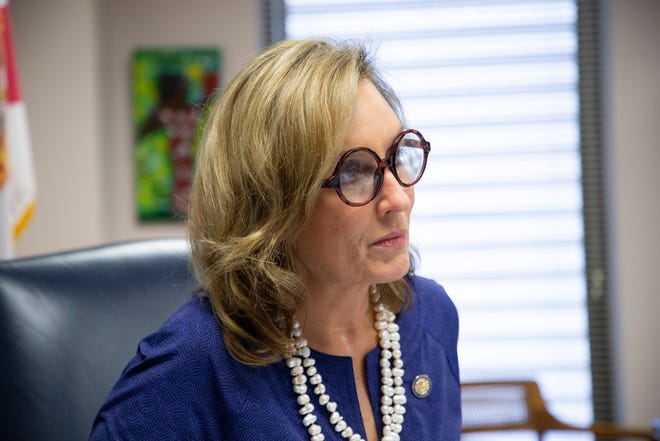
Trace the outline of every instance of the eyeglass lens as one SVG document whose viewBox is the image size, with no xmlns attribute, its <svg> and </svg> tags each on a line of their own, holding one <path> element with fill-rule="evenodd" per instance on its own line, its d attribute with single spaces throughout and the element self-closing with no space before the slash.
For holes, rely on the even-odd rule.
<svg viewBox="0 0 660 441">
<path fill-rule="evenodd" d="M 359 204 L 366 202 L 378 191 L 384 170 L 380 171 L 380 158 L 371 149 L 357 149 L 345 157 L 339 171 L 339 187 L 342 194 L 350 203 Z M 393 173 L 401 185 L 407 186 L 412 185 L 420 179 L 424 166 L 425 151 L 419 136 L 413 132 L 408 132 L 400 139 L 393 152 L 395 157 L 391 160 Z"/>
</svg>

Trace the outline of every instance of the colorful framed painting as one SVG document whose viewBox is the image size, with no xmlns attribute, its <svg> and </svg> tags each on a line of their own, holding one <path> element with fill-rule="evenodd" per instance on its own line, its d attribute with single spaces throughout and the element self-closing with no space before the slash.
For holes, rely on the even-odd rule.
<svg viewBox="0 0 660 441">
<path fill-rule="evenodd" d="M 206 102 L 218 85 L 221 57 L 219 49 L 210 48 L 179 48 L 175 49 L 139 49 L 133 52 L 131 67 L 132 73 L 132 110 L 134 137 L 134 154 L 136 178 L 135 191 L 138 218 L 143 221 L 158 220 L 179 220 L 185 217 L 189 197 L 197 150 L 197 145 Z"/>
</svg>

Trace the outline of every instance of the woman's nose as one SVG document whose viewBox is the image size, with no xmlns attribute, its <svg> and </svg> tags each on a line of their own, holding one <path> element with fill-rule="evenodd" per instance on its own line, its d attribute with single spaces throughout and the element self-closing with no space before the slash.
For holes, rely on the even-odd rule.
<svg viewBox="0 0 660 441">
<path fill-rule="evenodd" d="M 398 181 L 389 167 L 384 170 L 382 185 L 378 197 L 378 201 L 379 209 L 381 209 L 385 212 L 390 211 L 398 211 L 411 210 L 414 198 L 414 192 L 413 187 L 403 187 Z"/>
</svg>

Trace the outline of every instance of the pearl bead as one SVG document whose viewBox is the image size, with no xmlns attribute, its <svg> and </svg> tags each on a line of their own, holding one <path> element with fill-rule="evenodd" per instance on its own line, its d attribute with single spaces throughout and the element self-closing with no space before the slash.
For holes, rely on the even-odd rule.
<svg viewBox="0 0 660 441">
<path fill-rule="evenodd" d="M 341 432 L 347 428 L 347 423 L 343 420 L 339 420 L 335 426 L 335 431 L 337 432 Z"/>
<path fill-rule="evenodd" d="M 314 423 L 315 423 L 317 419 L 316 415 L 310 413 L 310 414 L 305 415 L 303 418 L 303 424 L 305 427 L 309 426 Z"/>
<path fill-rule="evenodd" d="M 295 343 L 295 347 L 300 349 L 308 346 L 307 340 L 303 339 L 301 339 Z"/>
<path fill-rule="evenodd" d="M 294 385 L 301 385 L 306 383 L 307 379 L 308 378 L 303 375 L 298 375 L 294 377 L 292 381 Z"/>
<path fill-rule="evenodd" d="M 299 413 L 302 415 L 305 415 L 310 413 L 314 410 L 314 406 L 310 403 L 307 403 L 300 407 Z"/>
<path fill-rule="evenodd" d="M 301 364 L 301 359 L 297 357 L 291 357 L 286 360 L 286 362 L 288 367 L 291 368 L 292 368 Z"/>
</svg>

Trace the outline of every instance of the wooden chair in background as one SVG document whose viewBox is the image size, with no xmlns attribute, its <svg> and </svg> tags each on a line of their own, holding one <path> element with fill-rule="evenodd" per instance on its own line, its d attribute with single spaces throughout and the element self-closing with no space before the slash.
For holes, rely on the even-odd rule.
<svg viewBox="0 0 660 441">
<path fill-rule="evenodd" d="M 523 430 L 536 432 L 539 440 L 543 439 L 544 434 L 551 431 L 573 431 L 590 432 L 599 438 L 615 439 L 620 438 L 642 439 L 653 441 L 651 429 L 645 430 L 623 427 L 609 423 L 595 423 L 588 427 L 579 427 L 562 422 L 552 415 L 547 408 L 537 383 L 533 381 L 502 381 L 498 382 L 471 382 L 462 384 L 463 433 L 498 431 Z"/>
</svg>

